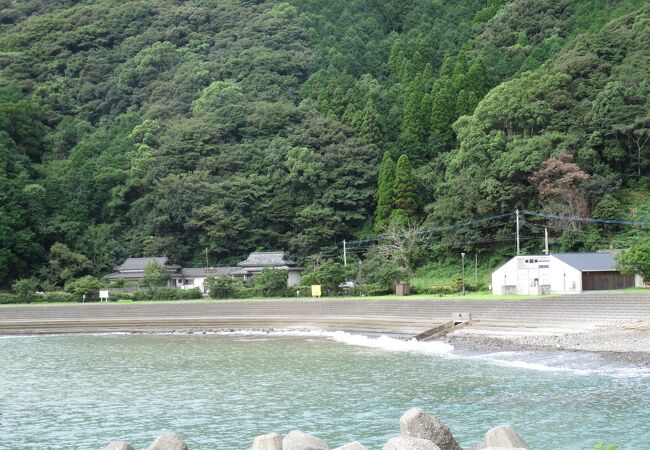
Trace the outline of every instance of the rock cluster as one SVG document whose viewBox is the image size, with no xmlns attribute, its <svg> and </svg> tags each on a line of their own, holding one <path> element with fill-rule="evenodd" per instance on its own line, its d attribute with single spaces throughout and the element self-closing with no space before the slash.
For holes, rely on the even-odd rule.
<svg viewBox="0 0 650 450">
<path fill-rule="evenodd" d="M 400 434 L 388 440 L 382 450 L 531 450 L 526 443 L 511 425 L 502 425 L 491 429 L 486 432 L 483 442 L 468 449 L 463 449 L 458 443 L 447 426 L 435 417 L 428 414 L 420 408 L 412 408 L 404 413 L 400 419 Z M 285 436 L 273 433 L 257 436 L 252 443 L 252 450 L 330 450 L 326 442 L 314 436 L 300 431 L 292 431 Z M 173 434 L 162 434 L 146 450 L 188 450 L 187 444 L 177 435 Z M 111 441 L 104 450 L 135 450 L 129 443 L 122 441 Z M 333 450 L 368 450 L 368 448 L 359 442 L 351 442 Z"/>
<path fill-rule="evenodd" d="M 175 434 L 161 434 L 146 450 L 188 450 L 188 446 L 181 437 Z M 128 442 L 122 441 L 111 441 L 105 448 L 104 450 L 135 450 Z"/>
</svg>

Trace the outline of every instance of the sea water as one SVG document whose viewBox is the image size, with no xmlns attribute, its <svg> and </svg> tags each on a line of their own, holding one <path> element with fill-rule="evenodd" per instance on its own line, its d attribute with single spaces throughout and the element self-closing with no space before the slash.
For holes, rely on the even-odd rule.
<svg viewBox="0 0 650 450">
<path fill-rule="evenodd" d="M 459 353 L 446 343 L 405 341 L 386 336 L 372 337 L 342 333 L 288 331 L 275 333 L 234 333 L 215 335 L 91 335 L 0 338 L 0 449 L 102 449 L 112 439 L 124 439 L 142 450 L 162 432 L 179 432 L 192 449 L 248 449 L 255 435 L 303 430 L 325 439 L 332 448 L 357 439 L 372 449 L 379 449 L 392 436 L 398 434 L 401 413 L 417 405 L 444 421 L 464 447 L 481 441 L 486 429 L 501 424 L 512 423 L 533 449 L 590 449 L 601 441 L 617 444 L 617 449 L 647 449 L 650 436 L 650 369 L 611 364 L 594 354 L 574 352 L 507 352 L 488 354 Z"/>
</svg>

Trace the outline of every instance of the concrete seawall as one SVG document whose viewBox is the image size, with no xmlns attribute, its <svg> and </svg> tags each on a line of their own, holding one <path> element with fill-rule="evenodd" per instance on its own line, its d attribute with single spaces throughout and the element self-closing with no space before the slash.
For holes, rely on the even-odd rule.
<svg viewBox="0 0 650 450">
<path fill-rule="evenodd" d="M 604 323 L 625 320 L 650 320 L 650 292 L 626 292 L 622 293 L 594 293 L 568 296 L 533 298 L 524 300 L 429 300 L 402 298 L 375 300 L 259 300 L 157 303 L 46 305 L 0 307 L 0 334 L 30 334 L 49 333 L 218 329 L 305 327 L 332 329 L 416 333 L 426 330 L 434 324 L 446 321 L 456 312 L 470 312 L 474 320 L 482 322 L 537 323 L 545 324 L 577 322 Z"/>
</svg>

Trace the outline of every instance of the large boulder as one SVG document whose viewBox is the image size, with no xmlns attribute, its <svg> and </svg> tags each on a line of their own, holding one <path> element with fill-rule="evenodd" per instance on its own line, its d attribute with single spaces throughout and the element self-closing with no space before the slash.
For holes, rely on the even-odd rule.
<svg viewBox="0 0 650 450">
<path fill-rule="evenodd" d="M 329 448 L 325 441 L 322 440 L 309 434 L 298 431 L 292 431 L 284 437 L 282 444 L 282 450 L 329 450 Z"/>
<path fill-rule="evenodd" d="M 128 442 L 122 441 L 111 441 L 105 448 L 104 450 L 135 450 Z"/>
<path fill-rule="evenodd" d="M 489 448 L 490 447 L 517 448 L 530 449 L 530 448 L 520 435 L 517 433 L 512 425 L 503 425 L 491 429 L 486 432 L 484 442 L 484 446 Z"/>
<path fill-rule="evenodd" d="M 276 433 L 269 433 L 271 434 L 260 435 L 255 438 L 252 446 L 252 450 L 283 450 L 282 445 L 283 440 L 282 436 Z"/>
<path fill-rule="evenodd" d="M 383 450 L 442 450 L 435 444 L 429 440 L 405 435 L 401 435 L 390 439 L 383 447 Z"/>
<path fill-rule="evenodd" d="M 435 417 L 428 414 L 421 408 L 411 408 L 403 414 L 400 420 L 400 432 L 404 435 L 430 440 L 434 443 L 442 450 L 461 450 L 461 448 L 453 436 L 449 428 Z"/>
<path fill-rule="evenodd" d="M 179 435 L 173 434 L 162 434 L 149 446 L 147 450 L 188 450 L 188 446 Z"/>
<path fill-rule="evenodd" d="M 356 441 L 355 442 L 349 443 L 339 447 L 333 450 L 367 450 L 369 449 L 360 443 L 361 442 Z"/>
</svg>

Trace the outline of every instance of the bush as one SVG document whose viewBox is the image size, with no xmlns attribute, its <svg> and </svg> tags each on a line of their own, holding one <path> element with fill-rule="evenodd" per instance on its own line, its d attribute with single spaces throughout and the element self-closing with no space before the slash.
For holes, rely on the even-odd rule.
<svg viewBox="0 0 650 450">
<path fill-rule="evenodd" d="M 208 289 L 210 298 L 226 299 L 224 298 L 234 298 L 239 290 L 243 289 L 243 283 L 228 276 L 223 276 L 215 277 L 211 276 L 206 278 L 205 284 Z"/>
<path fill-rule="evenodd" d="M 38 287 L 38 283 L 36 279 L 32 278 L 25 278 L 27 279 L 16 280 L 12 285 L 12 289 L 15 294 L 20 297 L 25 298 L 30 297 L 34 295 Z"/>
<path fill-rule="evenodd" d="M 144 277 L 141 282 L 142 286 L 149 287 L 160 287 L 165 286 L 168 282 L 170 277 L 168 272 L 161 265 L 156 262 L 152 262 L 145 267 L 144 273 Z"/>
<path fill-rule="evenodd" d="M 449 295 L 454 294 L 459 292 L 455 286 L 440 285 L 440 286 L 433 285 L 424 287 L 420 286 L 412 286 L 411 292 L 414 294 L 427 295 Z"/>
<path fill-rule="evenodd" d="M 162 288 L 160 289 L 152 289 L 133 292 L 129 298 L 135 301 L 150 301 L 183 300 L 198 299 L 203 297 L 199 289 L 192 289 L 184 290 L 172 288 Z M 125 299 L 126 297 L 120 298 Z"/>
<path fill-rule="evenodd" d="M 262 295 L 260 290 L 258 287 L 252 286 L 254 287 L 245 287 L 238 290 L 235 295 L 235 298 L 240 299 L 258 298 Z"/>
<path fill-rule="evenodd" d="M 11 294 L 0 294 L 0 304 L 12 304 L 29 303 L 31 300 L 31 298 L 26 298 Z"/>
<path fill-rule="evenodd" d="M 288 272 L 285 270 L 270 268 L 264 268 L 261 274 L 256 276 L 254 279 L 254 286 L 258 289 L 260 294 L 266 297 L 276 297 L 287 296 L 288 292 L 287 286 Z"/>
<path fill-rule="evenodd" d="M 0 304 L 24 304 L 40 302 L 54 303 L 63 302 L 74 302 L 78 300 L 71 294 L 59 291 L 53 291 L 42 294 L 36 294 L 25 297 L 23 296 L 8 294 L 0 294 Z"/>
<path fill-rule="evenodd" d="M 351 278 L 350 270 L 340 263 L 333 261 L 327 261 L 320 265 L 313 271 L 304 275 L 302 282 L 306 285 L 322 285 L 323 291 L 329 295 L 335 295 L 339 294 L 339 285 L 344 282 L 347 278 Z"/>
<path fill-rule="evenodd" d="M 48 292 L 36 297 L 35 301 L 52 303 L 65 302 L 76 302 L 81 300 L 76 296 L 70 293 L 59 291 L 51 291 L 53 292 Z"/>
<path fill-rule="evenodd" d="M 376 295 L 389 294 L 393 292 L 395 283 L 399 281 L 400 275 L 399 271 L 393 262 L 389 261 L 384 257 L 372 249 L 363 261 L 360 267 L 358 281 L 361 285 L 360 290 L 368 295 Z"/>
<path fill-rule="evenodd" d="M 358 291 L 361 295 L 366 296 L 373 296 L 386 295 L 394 293 L 394 285 L 389 286 L 385 283 L 371 283 L 367 284 L 363 284 L 358 287 Z"/>
<path fill-rule="evenodd" d="M 101 282 L 92 276 L 88 275 L 81 278 L 68 280 L 65 284 L 65 291 L 75 296 L 77 299 L 82 300 L 85 295 L 87 300 L 97 299 L 98 295 L 98 292 L 101 286 Z"/>
</svg>

